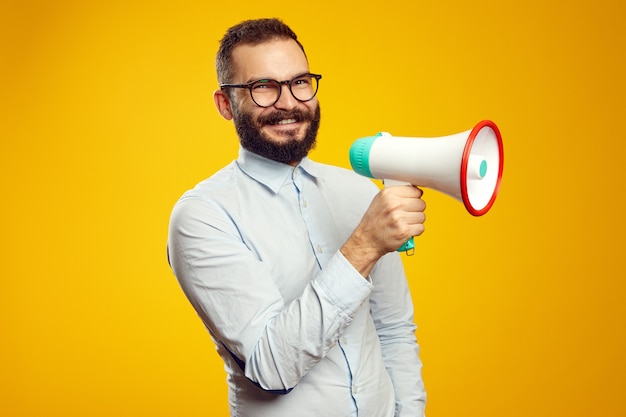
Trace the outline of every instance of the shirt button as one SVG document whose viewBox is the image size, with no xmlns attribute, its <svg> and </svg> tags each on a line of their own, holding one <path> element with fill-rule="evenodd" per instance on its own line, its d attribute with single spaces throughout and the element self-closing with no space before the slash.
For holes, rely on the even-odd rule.
<svg viewBox="0 0 626 417">
<path fill-rule="evenodd" d="M 358 390 L 356 386 L 353 386 L 352 391 L 352 393 L 356 395 L 358 392 Z"/>
<path fill-rule="evenodd" d="M 303 200 L 302 202 L 302 206 L 305 208 L 309 207 L 308 206 L 308 204 L 307 200 Z"/>
<path fill-rule="evenodd" d="M 317 245 L 316 249 L 318 253 L 323 253 L 323 247 L 319 245 Z"/>
<path fill-rule="evenodd" d="M 341 338 L 342 344 L 346 344 L 348 343 L 348 339 L 345 337 L 344 337 L 342 339 Z"/>
</svg>

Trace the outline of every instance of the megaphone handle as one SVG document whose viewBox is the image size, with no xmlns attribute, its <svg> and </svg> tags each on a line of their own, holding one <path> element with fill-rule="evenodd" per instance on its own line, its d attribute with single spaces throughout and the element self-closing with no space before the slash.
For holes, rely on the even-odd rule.
<svg viewBox="0 0 626 417">
<path fill-rule="evenodd" d="M 397 249 L 397 252 L 404 252 L 408 255 L 413 255 L 415 246 L 413 236 L 408 241 L 404 243 L 401 247 Z M 392 186 L 396 186 L 413 185 L 407 182 L 389 179 L 383 179 L 383 183 L 385 187 Z"/>
<path fill-rule="evenodd" d="M 412 185 L 411 183 L 404 181 L 389 179 L 383 179 L 383 183 L 385 187 L 392 186 L 399 186 Z"/>
</svg>

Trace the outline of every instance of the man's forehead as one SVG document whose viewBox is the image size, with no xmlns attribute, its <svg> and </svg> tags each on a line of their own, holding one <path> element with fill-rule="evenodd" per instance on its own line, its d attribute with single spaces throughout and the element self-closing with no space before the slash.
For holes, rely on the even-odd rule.
<svg viewBox="0 0 626 417">
<path fill-rule="evenodd" d="M 235 77 L 239 78 L 238 82 L 250 81 L 261 78 L 274 78 L 279 80 L 288 79 L 296 75 L 304 73 L 309 71 L 306 57 L 303 51 L 293 39 L 277 39 L 257 44 L 241 44 L 234 48 L 232 56 L 232 60 Z"/>
</svg>

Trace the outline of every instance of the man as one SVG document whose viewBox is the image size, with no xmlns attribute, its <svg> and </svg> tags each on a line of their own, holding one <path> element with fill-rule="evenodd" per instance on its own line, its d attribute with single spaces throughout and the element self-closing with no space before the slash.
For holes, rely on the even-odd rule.
<svg viewBox="0 0 626 417">
<path fill-rule="evenodd" d="M 345 169 L 312 162 L 306 155 L 314 146 L 321 113 L 316 94 L 321 75 L 311 74 L 304 49 L 291 29 L 276 18 L 244 21 L 228 30 L 220 44 L 216 64 L 220 89 L 213 94 L 219 112 L 226 120 L 233 120 L 241 145 L 238 159 L 183 195 L 172 211 L 167 254 L 176 277 L 213 339 L 226 368 L 231 416 L 308 417 L 355 416 L 366 417 L 423 416 L 425 401 L 410 293 L 397 250 L 409 237 L 422 234 L 425 204 L 421 198 L 422 190 L 411 186 L 390 187 L 380 191 L 371 181 Z"/>
</svg>

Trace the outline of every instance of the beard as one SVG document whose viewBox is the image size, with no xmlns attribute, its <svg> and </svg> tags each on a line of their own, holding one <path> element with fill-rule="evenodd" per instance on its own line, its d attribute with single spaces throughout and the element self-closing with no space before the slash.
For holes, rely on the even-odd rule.
<svg viewBox="0 0 626 417">
<path fill-rule="evenodd" d="M 314 112 L 308 112 L 298 109 L 287 111 L 278 110 L 255 120 L 251 113 L 234 109 L 233 117 L 236 130 L 243 148 L 261 156 L 285 164 L 296 163 L 303 159 L 316 146 L 316 139 L 321 117 L 319 103 Z M 287 130 L 282 133 L 286 140 L 278 143 L 270 138 L 260 130 L 263 126 L 276 124 L 283 119 L 294 119 L 298 122 L 309 122 L 309 125 L 301 139 L 297 137 L 297 129 Z"/>
</svg>

